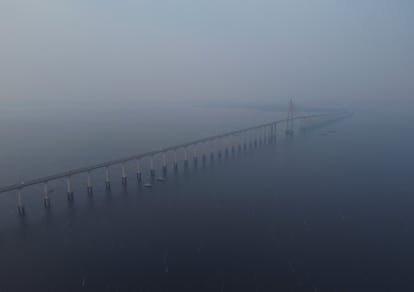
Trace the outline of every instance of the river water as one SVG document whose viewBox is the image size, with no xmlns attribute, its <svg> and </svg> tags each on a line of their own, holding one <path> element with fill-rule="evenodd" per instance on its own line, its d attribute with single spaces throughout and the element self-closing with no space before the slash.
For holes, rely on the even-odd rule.
<svg viewBox="0 0 414 292">
<path fill-rule="evenodd" d="M 183 169 L 182 164 L 177 173 L 169 169 L 165 182 L 154 182 L 154 188 L 145 189 L 134 180 L 133 166 L 129 166 L 127 188 L 121 187 L 118 169 L 112 169 L 113 185 L 111 191 L 105 191 L 102 172 L 93 173 L 94 195 L 86 195 L 85 177 L 74 178 L 75 198 L 73 203 L 67 203 L 63 180 L 51 183 L 51 209 L 44 211 L 40 188 L 33 188 L 24 193 L 27 214 L 24 219 L 17 216 L 15 193 L 1 196 L 0 255 L 0 291 L 410 291 L 414 284 L 412 273 L 414 266 L 414 221 L 413 138 L 411 134 L 411 117 L 407 114 L 398 119 L 357 111 L 353 117 L 302 133 L 296 132 L 292 140 L 279 135 L 276 143 L 214 161 Z M 151 105 L 142 110 L 123 109 L 121 115 L 115 111 L 79 112 L 68 115 L 62 112 L 42 118 L 41 111 L 25 115 L 2 116 L 9 124 L 1 123 L 1 133 L 8 133 L 9 140 L 2 142 L 1 184 L 5 184 L 134 153 L 165 146 L 277 119 L 280 113 L 235 109 L 212 109 L 177 106 L 173 109 Z"/>
</svg>

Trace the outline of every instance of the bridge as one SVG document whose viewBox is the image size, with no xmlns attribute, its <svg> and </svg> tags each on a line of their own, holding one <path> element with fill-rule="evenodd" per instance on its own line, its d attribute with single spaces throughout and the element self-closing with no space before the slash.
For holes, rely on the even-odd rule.
<svg viewBox="0 0 414 292">
<path fill-rule="evenodd" d="M 91 175 L 92 171 L 103 168 L 105 171 L 105 176 L 104 180 L 106 189 L 111 189 L 111 184 L 110 167 L 116 166 L 120 166 L 121 178 L 122 185 L 127 185 L 127 177 L 126 164 L 131 161 L 135 161 L 136 165 L 136 176 L 138 181 L 141 182 L 142 174 L 141 160 L 145 158 L 149 158 L 149 173 L 151 177 L 155 177 L 154 156 L 161 155 L 162 159 L 162 172 L 166 173 L 168 165 L 167 160 L 167 154 L 173 152 L 173 168 L 177 171 L 179 162 L 178 155 L 179 150 L 183 151 L 182 161 L 186 169 L 188 166 L 188 149 L 192 147 L 194 164 L 196 164 L 199 157 L 198 150 L 202 149 L 201 159 L 204 164 L 207 159 L 207 146 L 211 145 L 210 158 L 212 161 L 216 155 L 220 160 L 224 149 L 224 152 L 227 157 L 230 150 L 232 153 L 246 151 L 262 144 L 273 143 L 276 139 L 280 125 L 285 127 L 285 134 L 287 138 L 293 136 L 294 130 L 294 121 L 323 120 L 325 121 L 343 118 L 350 115 L 348 112 L 339 112 L 294 116 L 292 102 L 290 102 L 287 118 L 266 123 L 217 135 L 148 152 L 128 156 L 121 158 L 92 165 L 26 181 L 13 184 L 6 186 L 0 188 L 0 193 L 17 191 L 17 206 L 19 215 L 25 216 L 25 208 L 22 197 L 23 190 L 28 187 L 36 185 L 43 184 L 43 191 L 44 207 L 50 208 L 50 203 L 48 183 L 55 180 L 62 179 L 66 179 L 67 200 L 71 202 L 74 198 L 71 179 L 74 175 L 86 174 L 86 186 L 88 194 L 93 194 L 93 189 Z M 310 126 L 302 123 L 301 130 L 305 129 Z M 217 151 L 214 150 L 216 145 Z"/>
</svg>

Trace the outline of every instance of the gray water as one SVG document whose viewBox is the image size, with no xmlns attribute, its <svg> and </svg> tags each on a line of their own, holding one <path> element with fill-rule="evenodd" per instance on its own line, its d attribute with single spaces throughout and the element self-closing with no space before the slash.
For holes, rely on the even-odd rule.
<svg viewBox="0 0 414 292">
<path fill-rule="evenodd" d="M 414 200 L 414 185 L 412 172 L 414 139 L 411 134 L 410 114 L 397 115 L 371 112 L 356 112 L 353 117 L 302 133 L 296 132 L 293 139 L 285 139 L 281 134 L 276 143 L 208 163 L 168 172 L 165 183 L 155 182 L 153 189 L 143 189 L 133 178 L 133 171 L 130 167 L 128 188 L 122 188 L 115 175 L 112 191 L 104 191 L 103 173 L 94 173 L 94 194 L 90 198 L 86 193 L 84 176 L 75 179 L 75 201 L 70 205 L 66 200 L 63 180 L 52 183 L 52 207 L 48 212 L 43 209 L 40 188 L 24 194 L 28 215 L 22 219 L 17 216 L 15 193 L 1 197 L 0 289 L 7 291 L 312 291 L 411 291 L 414 233 L 412 229 Z M 5 183 L 121 156 L 272 120 L 282 114 L 247 110 L 206 109 L 181 106 L 172 110 L 151 105 L 152 110 L 122 109 L 122 116 L 113 111 L 87 112 L 64 116 L 56 113 L 53 126 L 48 121 L 52 117 L 27 116 L 26 123 L 16 117 L 12 126 L 2 124 L 1 131 L 11 133 L 2 148 L 1 181 Z"/>
</svg>

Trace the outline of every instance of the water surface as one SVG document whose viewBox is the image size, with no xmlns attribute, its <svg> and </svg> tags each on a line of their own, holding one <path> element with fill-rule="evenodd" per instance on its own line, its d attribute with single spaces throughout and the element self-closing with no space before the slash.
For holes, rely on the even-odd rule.
<svg viewBox="0 0 414 292">
<path fill-rule="evenodd" d="M 412 229 L 413 215 L 412 149 L 414 141 L 409 132 L 409 116 L 403 116 L 391 124 L 373 114 L 358 114 L 354 117 L 301 134 L 288 141 L 281 134 L 276 144 L 236 155 L 185 170 L 181 166 L 177 174 L 169 170 L 165 183 L 154 182 L 153 189 L 143 189 L 131 176 L 126 189 L 114 181 L 111 192 L 105 192 L 101 173 L 96 173 L 93 197 L 87 197 L 83 177 L 76 181 L 75 201 L 70 205 L 66 200 L 63 182 L 53 184 L 52 207 L 48 212 L 43 209 L 41 193 L 26 195 L 27 215 L 23 220 L 16 216 L 14 194 L 2 197 L 2 226 L 0 246 L 0 288 L 7 291 L 188 291 L 408 291 L 413 284 L 411 279 L 414 237 Z M 268 117 L 255 113 L 257 122 Z M 242 126 L 239 119 L 233 119 L 233 125 Z M 135 135 L 129 132 L 133 143 Z M 217 129 L 222 125 L 216 121 Z"/>
</svg>

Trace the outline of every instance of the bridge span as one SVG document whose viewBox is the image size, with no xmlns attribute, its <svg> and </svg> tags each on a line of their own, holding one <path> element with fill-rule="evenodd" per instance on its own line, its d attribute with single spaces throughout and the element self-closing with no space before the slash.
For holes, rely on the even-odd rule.
<svg viewBox="0 0 414 292">
<path fill-rule="evenodd" d="M 0 193 L 4 193 L 13 191 L 17 191 L 17 203 L 18 211 L 21 216 L 25 216 L 25 207 L 23 203 L 22 194 L 24 188 L 36 185 L 43 184 L 43 194 L 44 204 L 46 208 L 50 208 L 50 203 L 48 183 L 52 181 L 64 178 L 66 180 L 67 200 L 72 201 L 74 197 L 72 188 L 71 177 L 83 173 L 87 175 L 86 184 L 87 191 L 90 195 L 93 191 L 91 175 L 92 171 L 103 168 L 105 169 L 105 185 L 107 189 L 111 189 L 111 180 L 109 168 L 117 165 L 121 166 L 121 181 L 123 185 L 127 185 L 127 178 L 126 163 L 132 161 L 136 161 L 136 176 L 138 181 L 141 182 L 142 173 L 141 162 L 142 158 L 149 158 L 149 168 L 151 177 L 155 176 L 154 155 L 162 155 L 162 170 L 165 174 L 168 166 L 167 159 L 167 153 L 173 152 L 173 168 L 178 170 L 178 151 L 183 150 L 183 156 L 184 168 L 188 167 L 188 148 L 193 147 L 193 157 L 194 163 L 197 163 L 199 155 L 198 152 L 199 147 L 202 151 L 201 158 L 204 164 L 207 159 L 207 154 L 206 145 L 211 145 L 210 159 L 214 159 L 215 154 L 220 159 L 224 150 L 226 157 L 229 151 L 234 152 L 246 151 L 260 144 L 271 143 L 275 141 L 279 130 L 279 124 L 286 127 L 284 133 L 288 137 L 293 135 L 293 121 L 298 119 L 302 121 L 320 119 L 330 120 L 339 119 L 348 116 L 349 113 L 341 112 L 293 116 L 291 106 L 287 118 L 225 133 L 152 151 L 128 156 L 121 158 L 59 173 L 9 185 L 0 188 Z M 308 127 L 303 122 L 301 129 Z M 214 145 L 217 145 L 217 151 L 214 150 Z M 235 136 L 237 141 L 232 140 Z"/>
</svg>

